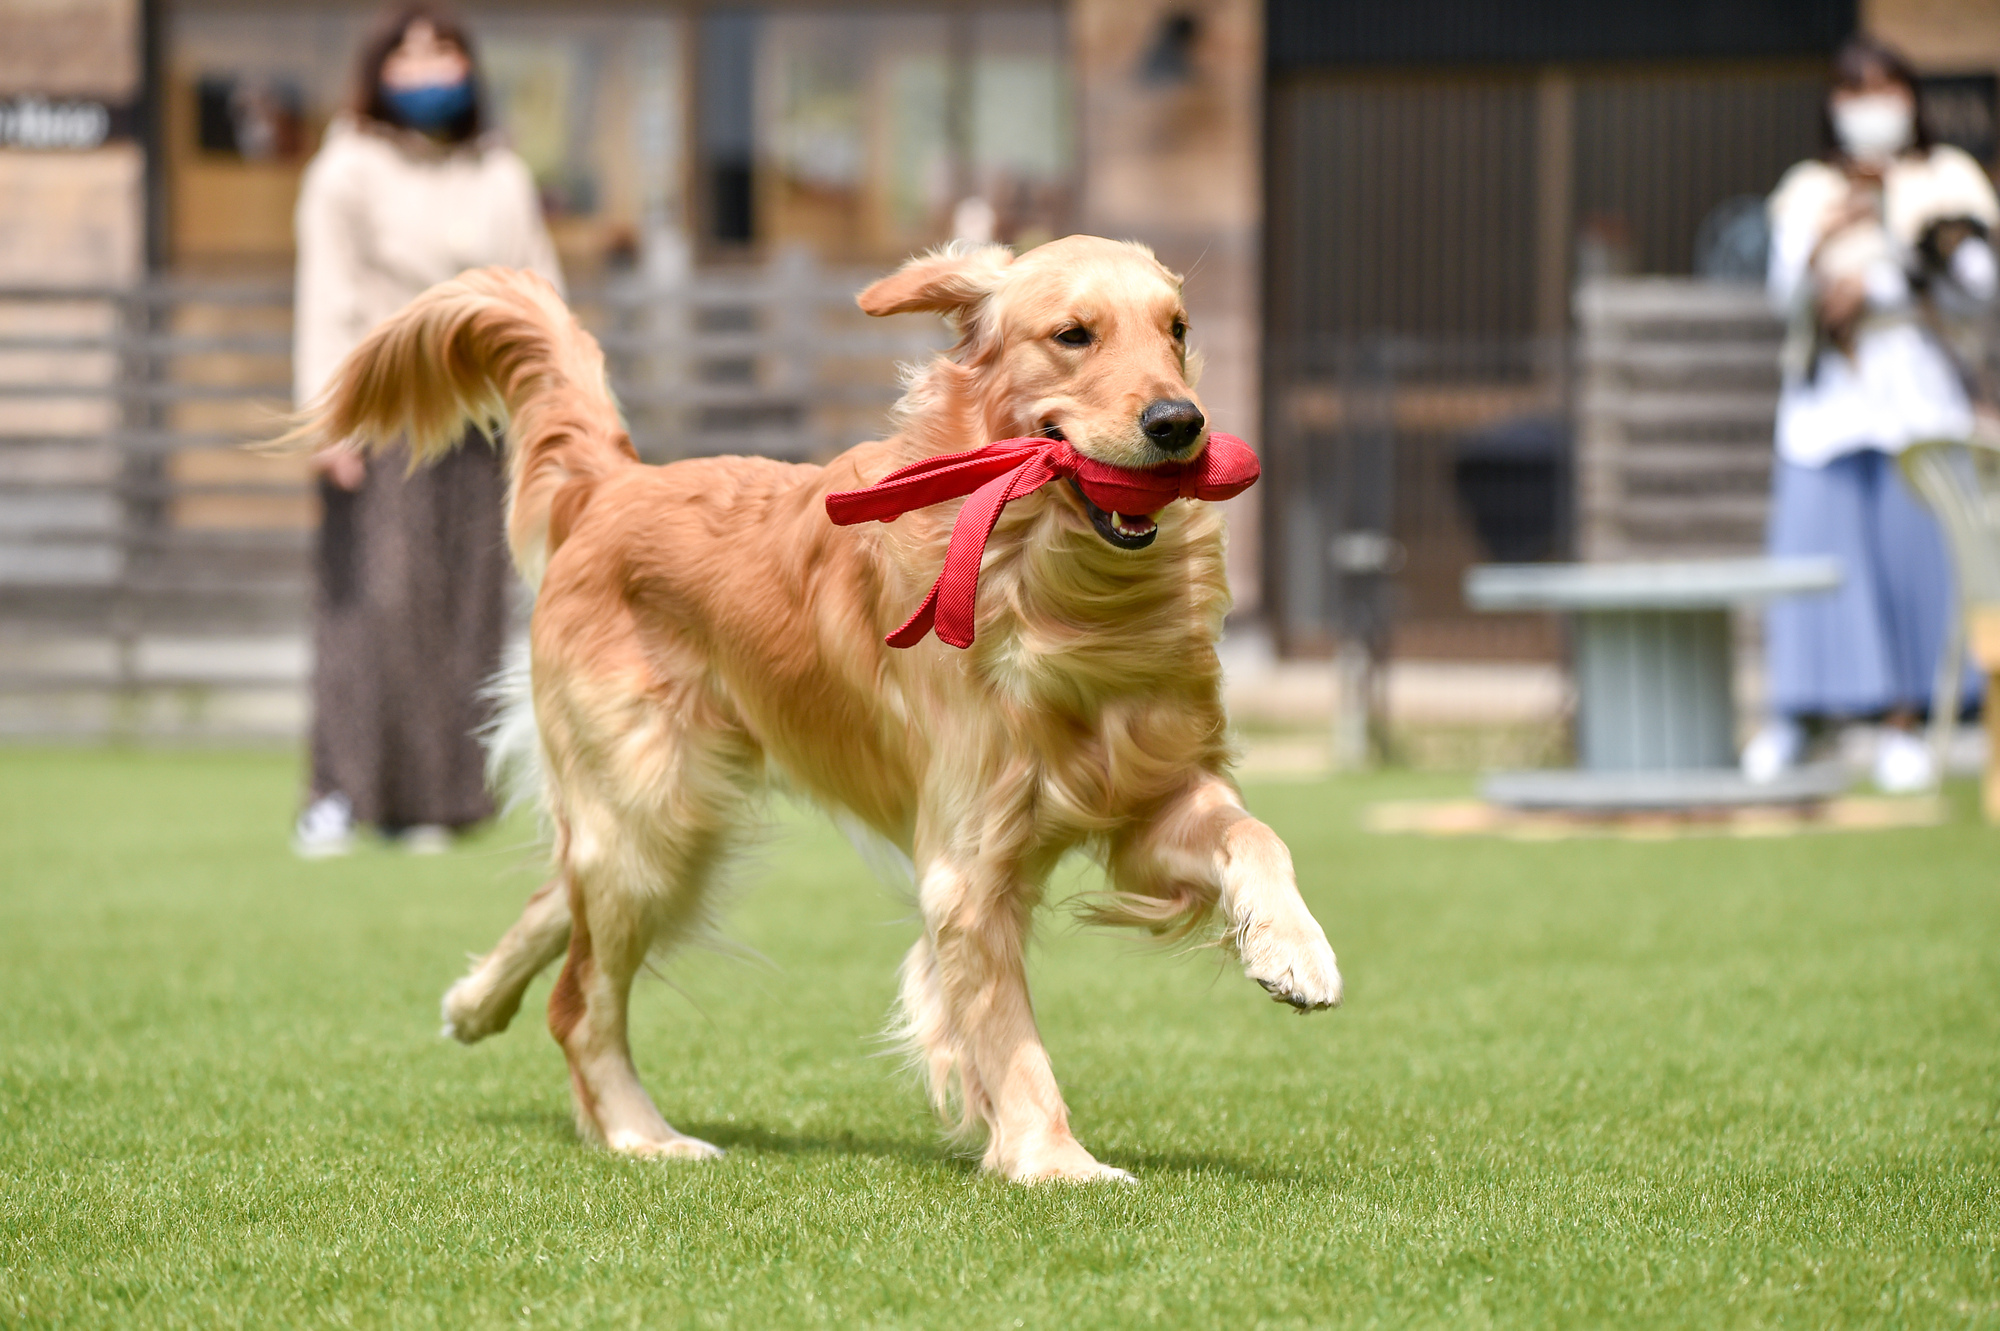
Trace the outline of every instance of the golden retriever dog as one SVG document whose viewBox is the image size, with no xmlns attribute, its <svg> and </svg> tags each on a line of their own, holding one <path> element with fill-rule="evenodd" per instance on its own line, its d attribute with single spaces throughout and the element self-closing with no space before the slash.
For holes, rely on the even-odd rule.
<svg viewBox="0 0 2000 1331">
<path fill-rule="evenodd" d="M 467 421 L 508 425 L 511 554 L 534 591 L 530 691 L 555 873 L 495 949 L 445 995 L 447 1032 L 469 1043 L 506 1027 L 534 974 L 566 955 L 548 1004 L 549 1027 L 566 1054 L 579 1129 L 620 1154 L 699 1160 L 720 1152 L 668 1124 L 639 1080 L 627 1044 L 628 991 L 643 963 L 702 930 L 717 873 L 752 832 L 761 790 L 783 788 L 898 848 L 910 859 L 924 929 L 900 969 L 900 1026 L 943 1113 L 956 1094 L 961 1128 L 985 1131 L 984 1168 L 1018 1181 L 1129 1179 L 1079 1144 L 1035 1023 L 1024 966 L 1032 919 L 1052 869 L 1073 848 L 1095 854 L 1109 877 L 1088 917 L 1183 937 L 1219 912 L 1221 940 L 1274 998 L 1305 1011 L 1339 1004 L 1336 955 L 1299 895 L 1287 847 L 1252 815 L 1231 779 L 1216 645 L 1227 605 L 1222 518 L 1211 503 L 1176 499 L 1149 515 L 1105 513 L 1071 483 L 1048 483 L 1002 510 L 978 568 L 977 637 L 965 651 L 930 637 L 905 650 L 884 644 L 939 576 L 958 503 L 843 527 L 829 520 L 826 500 L 917 461 L 1023 435 L 1066 441 L 1085 458 L 1140 471 L 1199 457 L 1210 439 L 1192 381 L 1180 281 L 1141 246 L 1076 235 L 1024 253 L 958 244 L 912 261 L 858 296 L 868 315 L 935 311 L 956 328 L 957 345 L 914 373 L 890 438 L 858 445 L 822 467 L 730 456 L 642 466 L 625 432 L 597 346 L 540 278 L 503 270 L 474 271 L 433 289 L 371 333 L 295 436 L 367 449 L 403 437 L 419 461 L 455 446 Z"/>
</svg>

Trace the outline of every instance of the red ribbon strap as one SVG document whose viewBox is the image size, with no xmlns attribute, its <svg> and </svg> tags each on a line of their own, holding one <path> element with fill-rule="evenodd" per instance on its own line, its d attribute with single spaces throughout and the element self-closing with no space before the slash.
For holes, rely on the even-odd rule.
<svg viewBox="0 0 2000 1331">
<path fill-rule="evenodd" d="M 1072 478 L 1091 502 L 1107 512 L 1137 515 L 1154 513 L 1176 498 L 1223 500 L 1239 494 L 1259 478 L 1260 466 L 1254 453 L 1239 438 L 1211 431 L 1206 449 L 1196 460 L 1141 470 L 1118 467 L 1080 455 L 1068 442 L 1034 437 L 1004 440 L 957 453 L 928 458 L 896 470 L 865 489 L 831 493 L 826 498 L 827 513 L 837 526 L 876 520 L 889 522 L 908 512 L 970 494 L 955 521 L 943 567 L 922 606 L 885 641 L 898 648 L 912 647 L 934 628 L 940 640 L 962 649 L 972 645 L 978 574 L 986 544 L 1004 506 L 1059 478 Z"/>
</svg>

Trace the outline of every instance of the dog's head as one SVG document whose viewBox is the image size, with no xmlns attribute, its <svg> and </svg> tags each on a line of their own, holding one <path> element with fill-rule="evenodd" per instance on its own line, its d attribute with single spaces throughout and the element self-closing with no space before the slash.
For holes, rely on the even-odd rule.
<svg viewBox="0 0 2000 1331">
<path fill-rule="evenodd" d="M 961 336 L 950 360 L 952 399 L 974 417 L 958 425 L 985 440 L 1035 435 L 1067 440 L 1080 454 L 1130 469 L 1192 460 L 1208 445 L 1207 418 L 1194 389 L 1195 369 L 1187 350 L 1188 322 L 1179 279 L 1142 245 L 1074 235 L 1015 256 L 1003 247 L 953 245 L 915 260 L 861 292 L 857 303 L 870 316 L 929 310 L 949 318 Z M 1158 531 L 1152 514 L 1109 514 L 1070 489 L 1103 540 L 1128 551 L 1150 545 Z"/>
</svg>

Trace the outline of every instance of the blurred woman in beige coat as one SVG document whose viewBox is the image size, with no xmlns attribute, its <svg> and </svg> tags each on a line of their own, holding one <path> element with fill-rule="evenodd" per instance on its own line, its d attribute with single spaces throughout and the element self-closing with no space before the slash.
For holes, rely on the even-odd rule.
<svg viewBox="0 0 2000 1331">
<path fill-rule="evenodd" d="M 295 829 L 295 849 L 310 857 L 345 853 L 357 824 L 371 824 L 414 850 L 443 849 L 452 831 L 492 816 L 475 732 L 484 719 L 480 687 L 499 666 L 512 579 L 503 534 L 504 485 L 494 449 L 461 449 L 437 465 L 412 474 L 392 455 L 366 463 L 352 450 L 333 449 L 316 457 L 324 508 L 317 560 L 310 800 Z M 362 52 L 355 110 L 334 120 L 304 178 L 297 214 L 295 398 L 301 408 L 316 399 L 342 358 L 374 325 L 429 287 L 466 269 L 497 264 L 531 269 L 561 283 L 531 175 L 522 160 L 487 133 L 471 41 L 453 16 L 420 3 L 386 14 Z"/>
</svg>

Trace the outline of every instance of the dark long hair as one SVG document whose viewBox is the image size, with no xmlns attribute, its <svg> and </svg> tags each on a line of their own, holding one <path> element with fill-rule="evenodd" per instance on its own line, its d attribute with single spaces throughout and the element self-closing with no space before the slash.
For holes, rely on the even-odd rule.
<svg viewBox="0 0 2000 1331">
<path fill-rule="evenodd" d="M 1822 131 L 1826 154 L 1831 161 L 1845 156 L 1832 119 L 1830 103 L 1833 93 L 1856 90 L 1865 84 L 1871 71 L 1879 71 L 1904 87 L 1910 96 L 1914 110 L 1912 138 L 1907 151 L 1927 153 L 1934 144 L 1923 113 L 1916 71 L 1900 51 L 1884 42 L 1866 35 L 1856 35 L 1841 45 L 1833 59 L 1826 96 L 1821 107 Z"/>
<path fill-rule="evenodd" d="M 407 0 L 382 12 L 362 45 L 357 70 L 354 110 L 371 119 L 394 126 L 397 122 L 387 105 L 382 82 L 382 68 L 391 54 L 400 46 L 409 28 L 417 22 L 428 22 L 440 40 L 456 46 L 464 54 L 470 66 L 472 100 L 465 111 L 441 128 L 441 137 L 452 142 L 463 142 L 479 136 L 486 127 L 485 103 L 475 50 L 468 30 L 455 13 L 445 7 L 422 0 Z"/>
</svg>

